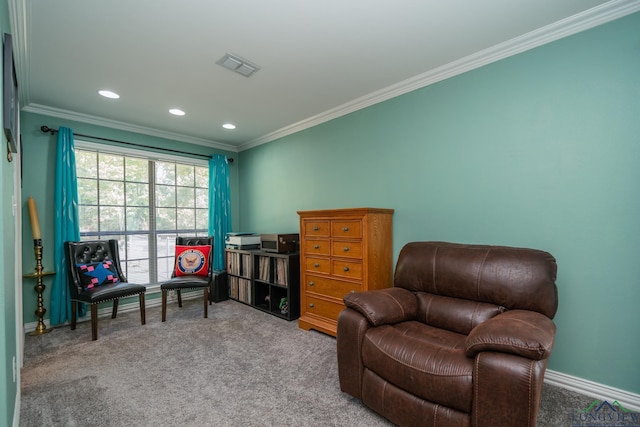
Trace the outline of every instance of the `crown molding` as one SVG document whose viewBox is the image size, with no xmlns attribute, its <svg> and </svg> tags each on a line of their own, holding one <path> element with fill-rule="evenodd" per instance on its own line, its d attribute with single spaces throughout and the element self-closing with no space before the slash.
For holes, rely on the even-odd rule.
<svg viewBox="0 0 640 427">
<path fill-rule="evenodd" d="M 233 152 L 238 152 L 238 147 L 232 145 L 171 132 L 163 131 L 147 127 L 111 120 L 90 115 L 51 107 L 37 104 L 31 104 L 22 108 L 21 111 L 33 113 L 70 120 L 100 126 L 152 136 L 175 141 L 179 141 L 218 149 Z"/>
<path fill-rule="evenodd" d="M 243 151 L 343 116 L 356 111 L 430 85 L 492 63 L 543 45 L 606 23 L 633 13 L 640 11 L 640 0 L 613 0 L 601 5 L 486 49 L 372 93 L 260 137 L 239 146 L 239 151 Z"/>
<path fill-rule="evenodd" d="M 20 96 L 23 106 L 22 111 L 32 112 L 107 127 L 234 152 L 240 152 L 318 125 L 368 107 L 506 58 L 640 11 L 640 0 L 613 0 L 601 5 L 499 44 L 392 85 L 311 117 L 256 138 L 238 146 L 150 128 L 35 104 L 29 104 L 28 84 L 21 85 Z M 9 0 L 10 21 L 15 43 L 19 48 L 15 49 L 21 58 L 27 55 L 28 45 L 25 31 L 28 27 L 26 20 L 28 3 L 26 0 Z M 17 69 L 19 83 L 27 80 L 28 70 L 23 68 Z M 16 60 L 17 64 L 26 64 L 28 61 Z"/>
</svg>

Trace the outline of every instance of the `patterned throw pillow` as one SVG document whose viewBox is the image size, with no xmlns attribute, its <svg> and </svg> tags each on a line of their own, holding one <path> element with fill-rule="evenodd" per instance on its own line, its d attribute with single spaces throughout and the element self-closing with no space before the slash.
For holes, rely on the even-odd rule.
<svg viewBox="0 0 640 427">
<path fill-rule="evenodd" d="M 112 261 L 108 260 L 107 261 L 84 264 L 76 264 L 79 278 L 84 289 L 87 290 L 106 284 L 119 283 L 119 277 L 115 266 Z"/>
<path fill-rule="evenodd" d="M 211 249 L 211 245 L 195 246 L 190 246 L 176 245 L 176 262 L 175 275 L 178 276 L 193 275 L 208 276 L 208 269 L 209 256 Z"/>
</svg>

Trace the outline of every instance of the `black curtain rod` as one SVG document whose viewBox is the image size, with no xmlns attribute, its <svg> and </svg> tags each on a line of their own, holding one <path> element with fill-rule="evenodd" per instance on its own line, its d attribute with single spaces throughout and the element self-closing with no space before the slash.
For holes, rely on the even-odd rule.
<svg viewBox="0 0 640 427">
<path fill-rule="evenodd" d="M 76 136 L 94 139 L 122 144 L 132 146 L 162 151 L 199 157 L 209 159 L 211 158 L 211 156 L 193 153 L 177 150 L 156 147 L 140 144 L 94 136 L 76 133 L 73 134 Z M 45 133 L 51 133 L 52 136 L 59 130 L 50 128 L 44 124 L 40 128 L 41 131 Z M 234 159 L 229 157 L 227 157 L 229 163 L 233 163 Z"/>
</svg>

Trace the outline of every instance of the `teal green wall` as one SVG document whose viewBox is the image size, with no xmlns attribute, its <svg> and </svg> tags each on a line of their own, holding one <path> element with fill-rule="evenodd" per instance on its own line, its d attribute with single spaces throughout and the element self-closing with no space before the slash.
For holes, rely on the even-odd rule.
<svg viewBox="0 0 640 427">
<path fill-rule="evenodd" d="M 12 198 L 14 194 L 14 170 L 16 162 L 9 163 L 6 158 L 6 139 L 3 132 L 2 137 L 2 156 L 0 160 L 0 188 L 2 201 L 2 208 L 0 212 L 0 220 L 2 228 L 1 235 L 2 243 L 0 247 L 0 278 L 2 282 L 0 286 L 0 305 L 2 309 L 0 316 L 0 426 L 11 425 L 13 418 L 15 403 L 17 395 L 17 384 L 13 382 L 13 358 L 17 356 L 16 333 L 16 289 L 15 248 L 14 243 L 16 239 L 14 217 L 12 211 Z"/>
<path fill-rule="evenodd" d="M 1 309 L 0 316 L 0 426 L 8 426 L 13 423 L 17 394 L 17 383 L 13 382 L 13 358 L 17 357 L 16 332 L 16 262 L 14 241 L 16 241 L 15 225 L 12 206 L 12 198 L 14 194 L 14 177 L 17 161 L 8 162 L 6 155 L 7 140 L 3 132 L 0 132 L 2 145 L 0 160 L 0 186 L 2 205 L 0 212 L 0 239 L 2 243 L 0 247 L 0 305 Z M 5 33 L 11 33 L 9 22 L 8 2 L 0 2 L 0 38 Z M 0 105 L 0 119 L 2 116 L 2 105 Z"/>
<path fill-rule="evenodd" d="M 298 230 L 297 210 L 368 206 L 394 209 L 394 258 L 408 241 L 436 240 L 531 247 L 549 251 L 557 258 L 559 299 L 556 344 L 548 367 L 553 370 L 640 394 L 640 334 L 640 285 L 640 30 L 640 12 L 630 16 L 455 77 L 240 153 L 240 229 L 261 232 L 287 232 Z"/>
<path fill-rule="evenodd" d="M 230 167 L 230 182 L 232 195 L 232 224 L 239 224 L 238 208 L 238 168 L 237 153 L 218 150 L 203 146 L 179 142 L 123 131 L 31 113 L 22 112 L 21 123 L 23 142 L 23 156 L 22 206 L 23 271 L 32 272 L 35 267 L 32 234 L 26 203 L 27 197 L 32 196 L 36 202 L 42 231 L 43 249 L 43 267 L 45 271 L 56 271 L 53 262 L 54 223 L 54 199 L 55 163 L 57 137 L 41 131 L 40 128 L 43 124 L 56 129 L 62 126 L 70 127 L 76 133 L 170 149 L 209 155 L 217 153 L 232 157 L 236 160 Z M 34 313 L 37 306 L 36 294 L 32 286 L 25 285 L 23 299 L 23 315 L 25 323 L 36 322 L 37 318 Z M 44 318 L 48 320 L 52 275 L 43 280 L 46 287 L 44 294 L 45 307 L 47 311 Z M 123 299 L 122 305 L 130 301 Z M 158 296 L 151 295 L 148 300 Z"/>
</svg>

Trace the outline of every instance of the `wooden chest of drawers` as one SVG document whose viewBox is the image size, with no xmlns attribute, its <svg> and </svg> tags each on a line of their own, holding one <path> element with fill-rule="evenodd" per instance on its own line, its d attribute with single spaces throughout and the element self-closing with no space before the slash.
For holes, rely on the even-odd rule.
<svg viewBox="0 0 640 427">
<path fill-rule="evenodd" d="M 344 307 L 342 299 L 347 293 L 351 292 L 385 288 L 393 286 L 392 233 L 392 209 L 357 208 L 328 210 L 299 211 L 300 220 L 301 276 L 301 315 L 298 321 L 300 328 L 307 330 L 314 329 L 335 336 L 337 329 L 337 316 Z"/>
</svg>

